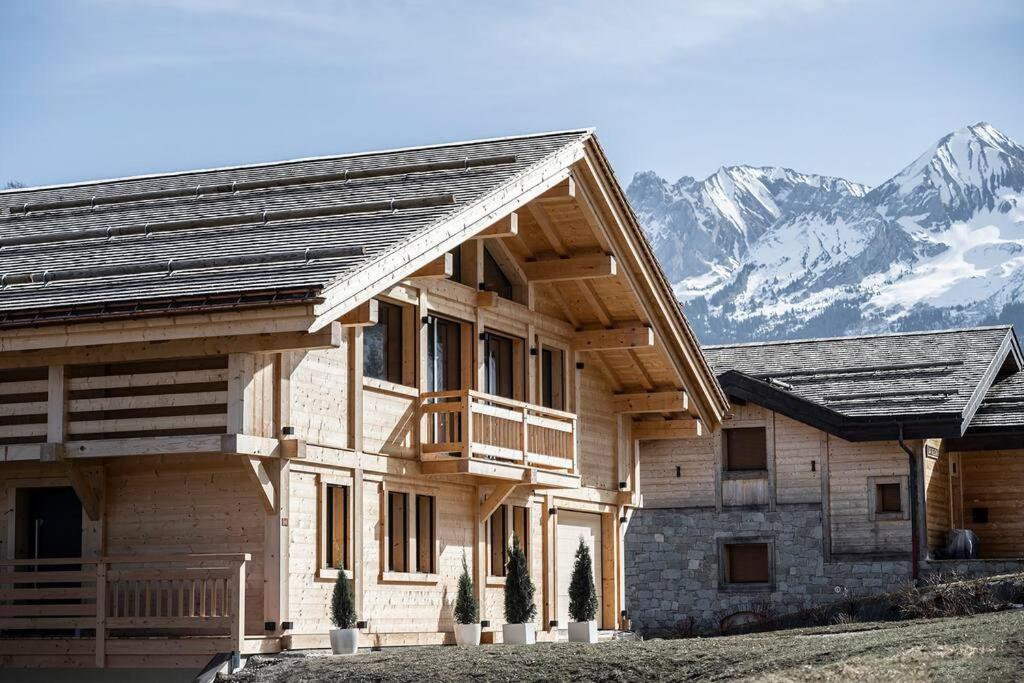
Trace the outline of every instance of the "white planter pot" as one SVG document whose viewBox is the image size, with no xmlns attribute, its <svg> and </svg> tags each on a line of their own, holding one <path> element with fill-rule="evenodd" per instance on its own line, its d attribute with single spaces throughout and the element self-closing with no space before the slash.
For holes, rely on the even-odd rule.
<svg viewBox="0 0 1024 683">
<path fill-rule="evenodd" d="M 569 622 L 568 627 L 568 636 L 569 642 L 594 643 L 598 643 L 598 632 L 597 625 L 595 620 L 583 622 Z"/>
<path fill-rule="evenodd" d="M 474 624 L 455 624 L 455 636 L 457 645 L 463 647 L 479 646 L 481 639 L 481 626 L 478 622 Z"/>
<path fill-rule="evenodd" d="M 532 623 L 524 624 L 505 624 L 502 626 L 503 638 L 503 643 L 515 645 L 528 644 L 536 644 L 536 638 L 535 625 Z"/>
<path fill-rule="evenodd" d="M 356 653 L 358 648 L 358 629 L 352 628 L 346 629 L 331 629 L 329 632 L 332 650 L 335 655 L 351 655 Z"/>
</svg>

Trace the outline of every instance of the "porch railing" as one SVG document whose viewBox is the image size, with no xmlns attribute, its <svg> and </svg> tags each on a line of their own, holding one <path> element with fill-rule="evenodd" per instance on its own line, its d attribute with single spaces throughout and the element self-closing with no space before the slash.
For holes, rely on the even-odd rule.
<svg viewBox="0 0 1024 683">
<path fill-rule="evenodd" d="M 485 458 L 571 473 L 576 473 L 576 414 L 566 412 L 469 390 L 421 393 L 421 408 L 424 419 L 420 451 L 423 460 L 447 459 L 453 456 Z"/>
<path fill-rule="evenodd" d="M 104 666 L 107 636 L 202 635 L 227 636 L 235 649 L 241 651 L 244 639 L 246 563 L 252 558 L 247 554 L 194 554 L 190 555 L 153 555 L 17 560 L 0 560 L 0 631 L 8 635 L 52 635 L 70 632 L 85 637 L 92 630 L 95 640 L 97 666 Z"/>
</svg>

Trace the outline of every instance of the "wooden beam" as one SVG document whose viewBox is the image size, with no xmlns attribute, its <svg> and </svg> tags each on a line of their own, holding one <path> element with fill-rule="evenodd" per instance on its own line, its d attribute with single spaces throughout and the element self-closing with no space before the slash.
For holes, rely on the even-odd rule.
<svg viewBox="0 0 1024 683">
<path fill-rule="evenodd" d="M 571 199 L 576 197 L 576 191 L 577 187 L 574 177 L 570 176 L 544 193 L 539 197 L 540 201 L 558 199 Z"/>
<path fill-rule="evenodd" d="M 518 484 L 516 481 L 509 483 L 500 483 L 495 485 L 494 489 L 480 505 L 480 514 L 479 518 L 482 522 L 486 522 L 489 518 L 508 497 L 514 490 Z"/>
<path fill-rule="evenodd" d="M 367 301 L 341 316 L 338 321 L 340 325 L 345 327 L 356 326 L 371 326 L 377 324 L 379 319 L 379 307 L 377 299 L 372 299 Z"/>
<path fill-rule="evenodd" d="M 48 349 L 25 351 L 16 351 L 0 355 L 0 369 L 67 363 L 84 364 L 114 362 L 129 360 L 137 361 L 158 359 L 212 355 L 222 355 L 234 352 L 278 351 L 296 349 L 338 348 L 341 344 L 341 326 L 336 322 L 312 333 L 292 332 L 201 338 L 177 339 L 170 341 L 153 341 L 123 344 L 107 344 L 95 346 L 84 346 L 58 350 Z"/>
<path fill-rule="evenodd" d="M 48 374 L 47 391 L 48 400 L 47 409 L 47 443 L 63 443 L 65 439 L 67 418 L 67 389 L 65 377 L 65 369 L 63 365 L 50 365 Z"/>
<path fill-rule="evenodd" d="M 267 471 L 259 457 L 253 456 L 242 456 L 243 466 L 249 478 L 256 486 L 260 494 L 260 498 L 265 508 L 266 512 L 273 513 L 275 509 L 275 493 L 273 484 Z"/>
<path fill-rule="evenodd" d="M 556 254 L 561 257 L 568 257 L 568 252 L 558 234 L 557 228 L 554 226 L 541 205 L 536 202 L 531 202 L 527 207 L 542 233 Z"/>
<path fill-rule="evenodd" d="M 518 213 L 512 212 L 489 227 L 476 234 L 473 238 L 490 238 L 513 237 L 518 235 Z"/>
<path fill-rule="evenodd" d="M 658 440 L 695 438 L 701 436 L 703 432 L 700 421 L 690 418 L 667 420 L 635 421 L 632 426 L 632 438 L 637 441 L 644 440 Z"/>
<path fill-rule="evenodd" d="M 648 392 L 616 395 L 613 399 L 613 410 L 618 413 L 650 413 L 673 412 L 686 412 L 688 408 L 688 394 L 684 391 L 664 391 L 660 392 Z"/>
<path fill-rule="evenodd" d="M 419 278 L 438 279 L 446 279 L 451 277 L 454 271 L 453 260 L 453 255 L 450 251 L 446 253 L 414 272 L 409 279 Z"/>
<path fill-rule="evenodd" d="M 532 282 L 550 282 L 611 277 L 617 274 L 617 265 L 614 257 L 607 254 L 586 254 L 574 256 L 568 258 L 528 262 L 523 264 L 523 271 L 528 280 Z"/>
<path fill-rule="evenodd" d="M 479 291 L 476 295 L 476 306 L 479 308 L 493 308 L 497 306 L 498 296 L 496 292 L 490 291 Z"/>
<path fill-rule="evenodd" d="M 604 330 L 590 330 L 577 332 L 571 343 L 571 349 L 578 351 L 593 351 L 623 349 L 654 346 L 654 334 L 652 329 L 642 326 L 628 326 Z"/>
<path fill-rule="evenodd" d="M 102 513 L 103 471 L 102 467 L 86 467 L 82 463 L 64 460 L 65 469 L 67 476 L 89 519 L 93 521 L 99 521 Z"/>
</svg>

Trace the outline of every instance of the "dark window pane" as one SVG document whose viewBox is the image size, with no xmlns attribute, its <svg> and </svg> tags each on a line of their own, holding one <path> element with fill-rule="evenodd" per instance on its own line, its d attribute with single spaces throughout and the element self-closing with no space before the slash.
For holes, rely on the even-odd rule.
<svg viewBox="0 0 1024 683">
<path fill-rule="evenodd" d="M 348 558 L 348 487 L 330 485 L 326 487 L 327 499 L 327 518 L 326 522 L 327 542 L 327 567 L 339 569 L 350 569 Z"/>
<path fill-rule="evenodd" d="M 770 581 L 769 558 L 769 544 L 758 543 L 756 544 L 730 544 L 725 546 L 727 569 L 727 575 L 729 583 L 766 583 Z"/>
<path fill-rule="evenodd" d="M 899 483 L 883 483 L 876 486 L 876 513 L 897 513 L 902 512 L 902 504 L 901 487 Z"/>
<path fill-rule="evenodd" d="M 561 410 L 565 410 L 564 383 L 564 352 L 558 349 L 542 348 L 542 362 L 541 367 L 542 381 L 542 405 L 546 407 Z"/>
<path fill-rule="evenodd" d="M 490 561 L 489 574 L 493 576 L 505 576 L 505 550 L 508 540 L 506 513 L 506 509 L 503 504 L 492 514 L 489 521 L 490 531 Z"/>
<path fill-rule="evenodd" d="M 407 572 L 407 556 L 408 538 L 406 526 L 406 516 L 407 494 L 394 492 L 389 492 L 388 497 L 388 530 L 389 534 L 388 563 L 390 571 Z"/>
<path fill-rule="evenodd" d="M 364 376 L 397 383 L 402 383 L 402 310 L 400 306 L 378 301 L 378 323 L 363 330 L 364 360 Z"/>
<path fill-rule="evenodd" d="M 762 426 L 755 428 L 737 428 L 724 430 L 725 440 L 725 471 L 754 471 L 767 469 L 767 454 L 766 431 Z"/>
<path fill-rule="evenodd" d="M 513 516 L 513 533 L 518 539 L 529 564 L 529 539 L 528 508 L 520 506 L 515 506 L 512 508 Z"/>
<path fill-rule="evenodd" d="M 461 389 L 461 324 L 442 318 L 431 316 L 428 320 L 428 373 L 427 382 L 429 391 L 449 391 Z"/>
<path fill-rule="evenodd" d="M 456 282 L 463 283 L 462 272 L 462 245 L 458 245 L 450 252 L 452 255 L 452 274 L 449 279 Z"/>
<path fill-rule="evenodd" d="M 416 522 L 416 542 L 417 546 L 416 571 L 426 573 L 434 573 L 434 549 L 435 541 L 434 518 L 434 496 L 417 495 Z"/>
<path fill-rule="evenodd" d="M 512 339 L 490 333 L 485 333 L 485 383 L 484 392 L 497 396 L 514 399 L 514 360 L 513 356 L 514 344 Z"/>
<path fill-rule="evenodd" d="M 500 297 L 511 300 L 513 297 L 513 286 L 511 281 L 502 270 L 497 262 L 486 248 L 484 250 L 484 290 L 496 292 Z"/>
</svg>

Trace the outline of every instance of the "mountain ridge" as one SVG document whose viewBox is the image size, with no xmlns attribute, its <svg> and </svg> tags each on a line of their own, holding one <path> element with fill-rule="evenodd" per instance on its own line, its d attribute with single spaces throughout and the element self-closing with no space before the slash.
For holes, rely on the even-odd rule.
<svg viewBox="0 0 1024 683">
<path fill-rule="evenodd" d="M 875 187 L 837 177 L 772 166 L 724 165 L 702 181 L 687 175 L 672 183 L 649 170 L 635 174 L 626 191 L 701 341 L 709 344 L 808 336 L 904 331 L 1024 320 L 1024 148 L 990 124 L 981 122 L 948 133 L 889 179 Z"/>
</svg>

